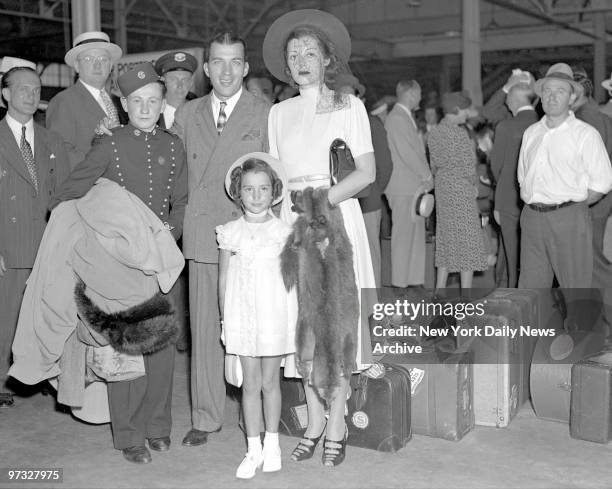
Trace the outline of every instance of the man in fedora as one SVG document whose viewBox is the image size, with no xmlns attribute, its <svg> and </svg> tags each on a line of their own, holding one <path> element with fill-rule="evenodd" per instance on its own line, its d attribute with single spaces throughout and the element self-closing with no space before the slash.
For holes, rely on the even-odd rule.
<svg viewBox="0 0 612 489">
<path fill-rule="evenodd" d="M 13 67 L 3 74 L 1 85 L 3 99 L 9 111 L 0 123 L 0 408 L 12 407 L 14 403 L 10 388 L 6 383 L 12 344 L 26 282 L 31 272 L 46 223 L 47 206 L 50 196 L 69 174 L 68 157 L 60 137 L 34 122 L 33 116 L 37 109 L 40 99 L 41 81 L 31 63 L 14 63 Z"/>
<path fill-rule="evenodd" d="M 179 51 L 175 51 L 161 56 L 155 63 L 155 68 L 158 73 L 163 79 L 166 86 L 166 94 L 165 96 L 166 104 L 158 122 L 161 128 L 169 129 L 172 127 L 176 110 L 180 107 L 188 100 L 196 98 L 194 94 L 190 92 L 194 84 L 194 74 L 197 68 L 198 63 L 195 57 L 187 52 Z"/>
<path fill-rule="evenodd" d="M 396 87 L 397 102 L 386 119 L 385 127 L 393 164 L 392 176 L 385 190 L 392 215 L 391 245 L 392 285 L 400 288 L 423 285 L 425 281 L 425 265 L 426 249 L 425 218 L 418 216 L 412 217 L 411 207 L 417 194 L 429 191 L 433 188 L 433 178 L 427 160 L 423 144 L 418 132 L 413 113 L 419 106 L 421 98 L 421 88 L 415 80 L 399 81 Z"/>
<path fill-rule="evenodd" d="M 120 124 L 118 111 L 105 87 L 113 65 L 122 56 L 122 50 L 118 45 L 111 43 L 108 35 L 102 32 L 92 31 L 83 33 L 74 38 L 73 47 L 66 54 L 64 59 L 66 64 L 75 69 L 79 76 L 77 82 L 51 99 L 46 114 L 46 127 L 58 133 L 63 139 L 69 153 L 71 169 L 81 162 L 91 147 L 96 128 L 103 119 L 108 118 L 108 127 L 114 127 Z"/>
<path fill-rule="evenodd" d="M 62 201 L 79 198 L 85 195 L 101 176 L 116 182 L 138 197 L 154 212 L 177 239 L 181 236 L 187 195 L 187 171 L 183 146 L 179 138 L 167 131 L 157 127 L 157 121 L 164 106 L 164 85 L 151 63 L 142 63 L 120 76 L 117 82 L 123 96 L 121 102 L 129 117 L 129 124 L 112 129 L 111 135 L 103 136 L 70 175 L 53 198 L 51 207 Z M 170 447 L 172 386 L 175 346 L 170 345 L 158 351 L 144 355 L 146 376 L 134 380 L 108 383 L 109 403 L 114 447 L 122 451 L 124 458 L 133 463 L 150 463 L 151 455 L 145 444 L 145 439 L 152 450 L 167 451 Z"/>
<path fill-rule="evenodd" d="M 177 110 L 173 129 L 182 139 L 186 149 L 189 173 L 189 199 L 185 214 L 183 242 L 183 251 L 189 266 L 189 300 L 192 344 L 191 376 L 192 427 L 183 440 L 184 446 L 197 446 L 206 443 L 209 433 L 220 430 L 223 422 L 225 401 L 224 352 L 220 339 L 221 333 L 218 302 L 218 248 L 216 240 L 215 227 L 239 216 L 239 211 L 225 192 L 223 182 L 229 166 L 242 155 L 251 152 L 268 150 L 267 123 L 270 104 L 243 89 L 243 80 L 249 69 L 244 41 L 232 33 L 226 32 L 213 37 L 208 46 L 204 66 L 205 74 L 210 78 L 213 89 L 208 95 L 188 102 Z"/>
<path fill-rule="evenodd" d="M 494 216 L 501 229 L 502 244 L 501 249 L 504 253 L 507 283 L 503 286 L 515 288 L 518 282 L 520 247 L 520 229 L 519 222 L 522 206 L 516 174 L 519 154 L 523 134 L 528 127 L 539 120 L 533 106 L 536 96 L 534 90 L 534 77 L 527 71 L 516 69 L 512 73 L 503 87 L 505 95 L 505 103 L 512 114 L 511 118 L 502 120 L 496 127 L 494 141 L 490 157 L 492 174 L 496 182 Z"/>
<path fill-rule="evenodd" d="M 544 117 L 525 131 L 519 156 L 517 175 L 520 188 L 520 195 L 525 204 L 521 214 L 521 246 L 519 288 L 550 288 L 556 275 L 560 286 L 566 288 L 588 288 L 592 285 L 593 266 L 592 226 L 588 206 L 593 204 L 612 189 L 612 170 L 607 152 L 601 137 L 594 127 L 576 118 L 570 107 L 581 96 L 583 88 L 574 78 L 572 69 L 566 63 L 557 63 L 549 68 L 545 76 L 535 82 L 535 93 L 541 97 Z"/>
</svg>

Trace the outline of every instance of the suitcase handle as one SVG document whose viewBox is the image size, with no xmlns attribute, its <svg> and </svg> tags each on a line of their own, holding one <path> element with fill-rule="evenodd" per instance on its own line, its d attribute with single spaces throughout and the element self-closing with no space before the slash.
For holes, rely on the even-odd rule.
<svg viewBox="0 0 612 489">
<path fill-rule="evenodd" d="M 357 384 L 354 389 L 355 391 L 355 405 L 357 410 L 361 410 L 367 401 L 367 393 L 368 377 L 362 374 L 359 374 L 357 380 Z"/>
</svg>

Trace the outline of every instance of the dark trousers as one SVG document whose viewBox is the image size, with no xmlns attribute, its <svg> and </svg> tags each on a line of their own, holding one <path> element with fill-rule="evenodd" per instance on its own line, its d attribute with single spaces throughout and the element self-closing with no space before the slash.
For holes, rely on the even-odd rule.
<svg viewBox="0 0 612 489">
<path fill-rule="evenodd" d="M 218 264 L 201 263 L 189 259 L 189 298 L 191 337 L 191 386 L 192 424 L 193 428 L 204 431 L 215 431 L 223 425 L 226 394 L 226 389 L 224 375 L 224 348 L 221 342 L 221 333 L 218 302 Z"/>
<path fill-rule="evenodd" d="M 9 390 L 5 385 L 7 379 L 7 375 L 11 362 L 11 349 L 18 320 L 20 308 L 24 293 L 27 279 L 31 272 L 31 269 L 10 269 L 9 267 L 0 279 L 0 393 Z"/>
<path fill-rule="evenodd" d="M 143 446 L 146 438 L 156 438 L 170 435 L 171 427 L 171 411 L 175 345 L 172 344 L 157 352 L 144 355 L 145 368 L 147 375 L 131 381 L 115 382 L 108 383 L 108 395 L 113 438 L 115 449 L 122 449 L 134 446 Z"/>
<path fill-rule="evenodd" d="M 593 265 L 592 225 L 586 201 L 549 212 L 539 212 L 525 205 L 520 218 L 521 238 L 519 288 L 551 288 L 555 275 L 562 288 L 588 288 L 592 286 Z"/>
<path fill-rule="evenodd" d="M 520 238 L 520 233 L 519 216 L 515 216 L 511 214 L 500 211 L 500 224 L 502 239 L 502 244 L 507 272 L 508 283 L 506 287 L 515 288 L 518 286 Z"/>
</svg>

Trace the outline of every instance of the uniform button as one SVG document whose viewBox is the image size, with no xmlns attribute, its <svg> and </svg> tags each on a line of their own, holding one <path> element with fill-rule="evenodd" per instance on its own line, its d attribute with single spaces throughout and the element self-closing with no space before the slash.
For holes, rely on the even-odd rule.
<svg viewBox="0 0 612 489">
<path fill-rule="evenodd" d="M 12 195 L 11 197 L 10 195 L 10 200 L 14 200 L 12 201 L 16 200 L 16 195 Z"/>
<path fill-rule="evenodd" d="M 123 174 L 119 172 L 118 175 L 119 176 L 121 177 L 122 175 Z"/>
<path fill-rule="evenodd" d="M 16 217 L 12 217 L 11 220 L 13 223 L 17 222 L 17 218 Z"/>
</svg>

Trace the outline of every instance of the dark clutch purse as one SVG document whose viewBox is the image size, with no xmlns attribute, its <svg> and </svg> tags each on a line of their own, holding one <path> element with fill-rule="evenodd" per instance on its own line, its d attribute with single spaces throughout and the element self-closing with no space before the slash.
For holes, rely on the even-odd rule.
<svg viewBox="0 0 612 489">
<path fill-rule="evenodd" d="M 356 169 L 355 163 L 350 149 L 345 141 L 338 138 L 333 141 L 330 146 L 330 166 L 331 184 L 332 186 L 342 181 L 345 177 Z M 368 197 L 372 184 L 370 184 L 352 197 L 357 198 L 363 198 Z"/>
</svg>

